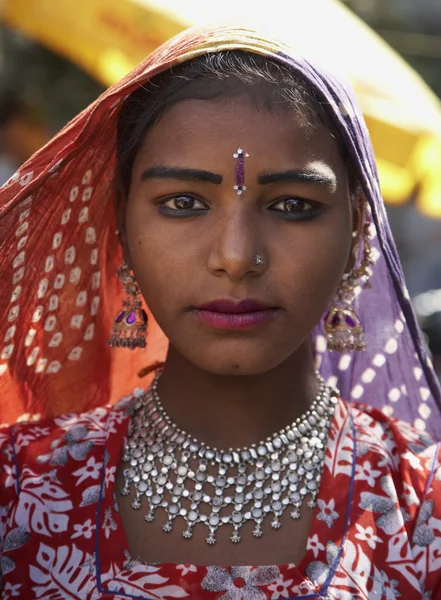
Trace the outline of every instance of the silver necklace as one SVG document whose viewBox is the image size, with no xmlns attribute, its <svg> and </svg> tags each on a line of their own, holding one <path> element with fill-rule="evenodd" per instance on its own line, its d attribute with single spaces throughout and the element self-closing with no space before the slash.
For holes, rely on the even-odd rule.
<svg viewBox="0 0 441 600">
<path fill-rule="evenodd" d="M 166 519 L 162 530 L 170 532 L 177 517 L 186 522 L 182 537 L 190 539 L 197 524 L 201 523 L 208 528 L 207 543 L 214 544 L 219 527 L 226 525 L 232 527 L 230 540 L 236 543 L 241 540 L 240 530 L 246 522 L 254 522 L 253 536 L 262 537 L 262 522 L 270 518 L 272 529 L 280 529 L 280 517 L 289 508 L 291 518 L 298 519 L 303 501 L 309 495 L 308 507 L 315 508 L 325 456 L 327 439 L 339 391 L 325 385 L 320 375 L 316 373 L 318 381 L 318 393 L 310 409 L 292 424 L 259 443 L 246 448 L 222 450 L 210 447 L 192 437 L 173 423 L 160 402 L 157 386 L 160 373 L 156 377 L 151 388 L 137 399 L 123 456 L 125 462 L 123 495 L 128 495 L 133 484 L 135 495 L 131 508 L 139 510 L 145 500 L 148 510 L 144 520 L 151 523 L 160 511 Z"/>
</svg>

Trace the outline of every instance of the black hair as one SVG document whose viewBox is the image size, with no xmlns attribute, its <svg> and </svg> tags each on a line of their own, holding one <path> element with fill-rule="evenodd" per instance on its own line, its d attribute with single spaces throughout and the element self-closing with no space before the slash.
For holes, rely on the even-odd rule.
<svg viewBox="0 0 441 600">
<path fill-rule="evenodd" d="M 122 106 L 118 122 L 117 151 L 117 167 L 119 180 L 126 194 L 129 190 L 133 163 L 137 152 L 148 130 L 174 105 L 181 101 L 191 99 L 220 101 L 246 93 L 255 106 L 269 111 L 287 109 L 294 110 L 305 125 L 315 126 L 324 124 L 337 141 L 339 149 L 348 166 L 351 191 L 355 188 L 355 179 L 346 146 L 331 118 L 326 105 L 295 72 L 276 60 L 241 50 L 233 50 L 203 55 L 174 67 L 155 76 L 146 84 L 131 94 Z"/>
</svg>

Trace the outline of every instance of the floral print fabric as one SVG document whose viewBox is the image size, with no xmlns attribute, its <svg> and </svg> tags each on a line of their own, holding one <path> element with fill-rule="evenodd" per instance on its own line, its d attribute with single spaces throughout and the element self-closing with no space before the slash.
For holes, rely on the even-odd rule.
<svg viewBox="0 0 441 600">
<path fill-rule="evenodd" d="M 129 598 L 158 599 L 188 598 L 206 600 L 251 600 L 289 598 L 320 598 L 350 600 L 434 599 L 439 597 L 441 567 L 441 471 L 438 445 L 405 423 L 393 420 L 376 410 L 339 401 L 332 423 L 320 493 L 305 555 L 300 564 L 257 566 L 200 566 L 184 564 L 144 564 L 131 557 L 115 500 L 115 478 L 128 428 L 133 401 L 140 392 L 136 390 L 133 396 L 123 398 L 117 405 L 98 408 L 83 414 L 62 416 L 43 421 L 22 423 L 0 429 L 0 564 L 2 576 L 2 598 L 73 599 Z"/>
</svg>

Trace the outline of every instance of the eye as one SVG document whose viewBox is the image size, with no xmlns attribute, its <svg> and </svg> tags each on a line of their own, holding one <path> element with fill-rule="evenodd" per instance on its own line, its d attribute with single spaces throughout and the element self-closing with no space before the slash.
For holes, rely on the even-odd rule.
<svg viewBox="0 0 441 600">
<path fill-rule="evenodd" d="M 326 207 L 318 202 L 308 201 L 300 198 L 292 197 L 290 198 L 286 198 L 277 202 L 272 204 L 269 209 L 279 214 L 280 217 L 294 220 L 311 219 L 321 214 Z"/>
<path fill-rule="evenodd" d="M 280 201 L 272 205 L 271 209 L 282 212 L 294 214 L 303 213 L 311 211 L 311 209 L 316 208 L 311 202 L 308 202 L 299 198 L 289 198 Z"/>
<path fill-rule="evenodd" d="M 208 210 L 207 206 L 200 200 L 191 196 L 185 195 L 179 195 L 181 196 L 176 196 L 165 201 L 160 205 L 169 211 L 178 212 L 193 211 Z"/>
</svg>

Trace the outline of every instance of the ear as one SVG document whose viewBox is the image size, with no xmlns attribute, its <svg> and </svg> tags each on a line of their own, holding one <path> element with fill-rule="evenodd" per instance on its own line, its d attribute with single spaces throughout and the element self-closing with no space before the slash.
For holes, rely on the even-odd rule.
<svg viewBox="0 0 441 600">
<path fill-rule="evenodd" d="M 365 218 L 365 198 L 360 188 L 357 188 L 352 197 L 352 236 L 351 247 L 345 272 L 350 273 L 355 268 L 359 253 Z"/>
<path fill-rule="evenodd" d="M 117 233 L 123 252 L 123 257 L 126 264 L 131 270 L 131 263 L 126 230 L 126 214 L 128 199 L 127 194 L 119 178 L 117 178 L 115 186 L 115 206 L 117 226 Z"/>
</svg>

